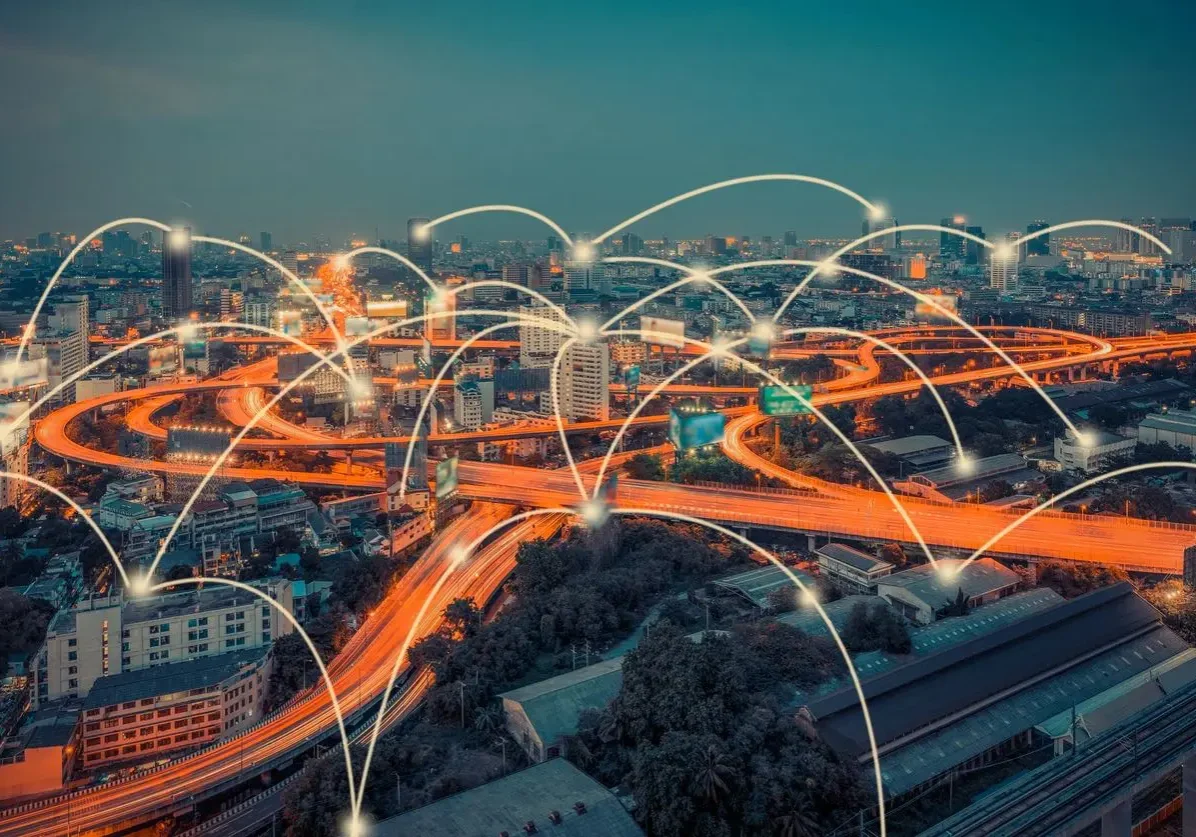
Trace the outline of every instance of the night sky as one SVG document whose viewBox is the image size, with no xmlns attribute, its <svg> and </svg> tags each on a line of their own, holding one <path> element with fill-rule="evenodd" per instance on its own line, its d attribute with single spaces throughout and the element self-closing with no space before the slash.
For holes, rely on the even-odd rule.
<svg viewBox="0 0 1196 837">
<path fill-rule="evenodd" d="M 0 193 L 0 237 L 22 237 L 44 230 L 85 231 L 116 216 L 139 215 L 189 223 L 209 234 L 273 232 L 277 243 L 311 240 L 314 235 L 404 238 L 404 219 L 489 202 L 519 203 L 543 211 L 572 231 L 595 233 L 650 204 L 713 180 L 768 171 L 829 177 L 887 205 L 902 222 L 936 222 L 946 214 L 964 213 L 995 235 L 1036 218 L 1196 215 L 1191 40 L 1196 14 L 1190 2 L 752 2 L 745 7 L 686 0 L 599 3 L 461 2 L 160 2 L 58 3 L 4 3 L 0 15 L 3 178 Z M 637 225 L 639 235 L 773 234 L 796 228 L 804 236 L 858 234 L 859 208 L 841 195 L 800 184 L 766 184 L 706 196 Z M 535 221 L 508 217 L 464 219 L 440 230 L 439 237 L 545 236 Z"/>
</svg>

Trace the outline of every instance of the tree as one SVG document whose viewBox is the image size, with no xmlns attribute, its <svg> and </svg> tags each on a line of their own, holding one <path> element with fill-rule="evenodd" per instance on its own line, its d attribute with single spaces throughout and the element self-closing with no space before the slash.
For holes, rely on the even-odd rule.
<svg viewBox="0 0 1196 837">
<path fill-rule="evenodd" d="M 632 457 L 624 466 L 629 476 L 633 479 L 657 481 L 663 481 L 665 477 L 664 469 L 659 456 L 643 453 L 639 453 Z"/>
<path fill-rule="evenodd" d="M 1069 599 L 1127 579 L 1125 571 L 1116 567 L 1085 562 L 1077 563 L 1057 561 L 1047 561 L 1038 565 L 1038 581 L 1040 585 L 1049 587 L 1063 597 Z"/>
<path fill-rule="evenodd" d="M 730 791 L 730 783 L 735 775 L 735 770 L 728 764 L 724 755 L 712 742 L 706 748 L 702 755 L 702 759 L 697 778 L 697 783 L 702 795 L 711 806 L 717 806 Z"/>
</svg>

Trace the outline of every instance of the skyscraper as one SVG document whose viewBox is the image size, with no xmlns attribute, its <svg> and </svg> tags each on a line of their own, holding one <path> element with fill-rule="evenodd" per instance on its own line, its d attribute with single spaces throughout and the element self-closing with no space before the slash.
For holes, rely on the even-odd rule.
<svg viewBox="0 0 1196 837">
<path fill-rule="evenodd" d="M 162 271 L 163 275 L 162 296 L 162 315 L 167 322 L 172 323 L 189 317 L 193 310 L 193 295 L 191 265 L 192 257 L 191 227 L 174 228 L 164 235 L 162 254 Z"/>
<path fill-rule="evenodd" d="M 1025 244 L 1026 256 L 1045 255 L 1049 255 L 1050 251 L 1050 237 L 1049 234 L 1032 239 Z M 1049 222 L 1042 220 L 1036 220 L 1026 226 L 1026 234 L 1031 234 L 1043 229 L 1049 228 Z"/>
<path fill-rule="evenodd" d="M 990 258 L 990 287 L 1001 293 L 1011 292 L 1016 289 L 1018 277 L 1018 254 L 1017 233 L 1012 233 L 1007 236 L 1006 241 L 1000 244 L 992 252 Z"/>
<path fill-rule="evenodd" d="M 870 249 L 897 250 L 901 248 L 901 232 L 894 232 L 887 235 L 877 237 L 867 242 L 866 247 Z M 866 235 L 899 226 L 897 220 L 891 216 L 874 219 L 864 219 L 862 226 L 862 234 Z"/>
<path fill-rule="evenodd" d="M 966 264 L 971 265 L 978 265 L 984 262 L 983 254 L 985 247 L 976 240 L 959 238 L 958 240 L 964 245 L 964 259 Z M 985 235 L 982 227 L 978 226 L 967 226 L 963 228 L 967 233 L 980 239 L 985 239 Z"/>
<path fill-rule="evenodd" d="M 962 260 L 966 254 L 966 239 L 945 231 L 940 233 L 940 257 L 943 261 Z M 940 226 L 953 230 L 964 231 L 966 220 L 963 216 L 955 216 L 951 218 L 943 218 L 940 222 Z"/>
<path fill-rule="evenodd" d="M 607 343 L 575 343 L 565 351 L 559 374 L 558 390 L 560 399 L 560 410 L 563 417 L 572 422 L 588 420 L 604 421 L 609 419 L 610 352 Z"/>
<path fill-rule="evenodd" d="M 424 229 L 430 219 L 424 218 L 410 218 L 407 223 L 407 256 L 412 262 L 426 273 L 430 275 L 432 271 L 433 249 L 432 233 Z"/>
<path fill-rule="evenodd" d="M 269 252 L 273 249 L 272 238 L 272 233 L 263 230 L 260 234 L 260 250 L 264 252 Z"/>
</svg>

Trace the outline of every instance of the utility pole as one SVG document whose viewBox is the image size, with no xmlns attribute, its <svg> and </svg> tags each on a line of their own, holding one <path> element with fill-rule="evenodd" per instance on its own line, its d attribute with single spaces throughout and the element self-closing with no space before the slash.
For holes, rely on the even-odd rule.
<svg viewBox="0 0 1196 837">
<path fill-rule="evenodd" d="M 463 680 L 459 682 L 460 709 L 461 717 L 461 728 L 464 729 L 465 725 L 465 707 L 464 694 L 465 684 Z"/>
</svg>

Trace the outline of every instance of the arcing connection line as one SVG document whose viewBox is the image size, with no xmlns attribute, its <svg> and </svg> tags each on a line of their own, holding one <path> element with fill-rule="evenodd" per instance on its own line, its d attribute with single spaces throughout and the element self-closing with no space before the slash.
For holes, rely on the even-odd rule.
<svg viewBox="0 0 1196 837">
<path fill-rule="evenodd" d="M 112 544 L 103 531 L 80 505 L 60 490 L 39 479 L 21 473 L 6 471 L 0 471 L 0 480 L 14 480 L 32 485 L 49 493 L 73 509 L 101 541 L 112 560 L 125 585 L 129 586 L 130 580 Z"/>
<path fill-rule="evenodd" d="M 933 308 L 938 313 L 970 333 L 1008 364 L 1046 404 L 1066 426 L 1080 438 L 1084 438 L 1083 433 L 1047 394 L 1026 370 L 988 337 L 964 320 L 955 312 L 945 307 L 930 295 L 920 293 L 897 282 L 863 270 L 835 264 L 834 270 L 873 280 L 899 292 L 904 293 Z M 716 269 L 712 273 L 716 274 L 757 267 L 780 266 L 798 266 L 819 268 L 827 263 L 807 260 L 787 259 L 775 259 L 741 263 Z M 1111 351 L 1111 346 L 1105 342 L 1102 354 Z M 693 270 L 683 265 L 675 265 L 680 270 Z M 801 289 L 800 284 L 796 291 Z"/>
<path fill-rule="evenodd" d="M 133 224 L 149 226 L 164 231 L 171 230 L 169 226 L 153 219 L 134 217 L 115 219 L 97 228 L 82 238 L 61 263 L 48 282 L 32 312 L 19 342 L 14 362 L 19 363 L 28 342 L 34 337 L 37 319 L 49 295 L 57 283 L 64 270 L 91 241 L 105 232 L 115 227 Z"/>
<path fill-rule="evenodd" d="M 880 208 L 850 189 L 832 181 L 816 177 L 797 174 L 762 174 L 730 179 L 707 185 L 684 193 L 657 204 L 633 216 L 609 229 L 589 242 L 595 246 L 637 222 L 664 209 L 699 195 L 734 186 L 756 182 L 777 181 L 792 181 L 809 183 L 835 190 L 851 198 L 866 208 L 872 217 L 880 213 Z"/>
<path fill-rule="evenodd" d="M 245 253 L 259 259 L 278 271 L 289 282 L 302 290 L 305 296 L 309 298 L 326 322 L 339 348 L 344 344 L 345 338 L 336 327 L 332 314 L 320 301 L 317 295 L 293 273 L 279 262 L 268 255 L 251 247 L 229 240 L 219 238 L 203 236 L 193 236 L 192 241 L 228 247 Z M 349 359 L 345 357 L 346 364 L 351 366 Z"/>
<path fill-rule="evenodd" d="M 1053 505 L 1066 498 L 1107 480 L 1128 474 L 1151 469 L 1171 469 L 1176 468 L 1196 471 L 1196 463 L 1179 461 L 1160 461 L 1149 463 L 1132 465 L 1120 468 L 1097 476 L 1065 490 L 1055 495 L 1014 520 L 993 536 L 970 555 L 963 563 L 958 566 L 957 571 L 961 570 L 981 556 L 1009 534 L 1040 513 L 1048 509 Z"/>
<path fill-rule="evenodd" d="M 903 519 L 931 564 L 935 564 L 936 560 L 916 525 L 903 505 L 884 480 L 854 443 L 816 407 L 794 389 L 763 368 L 739 356 L 734 356 L 737 362 L 783 389 L 787 394 L 796 399 L 833 432 L 860 462 L 880 487 Z M 620 427 L 608 450 L 594 484 L 599 486 L 612 456 L 624 432 L 646 403 L 654 397 L 674 380 L 708 359 L 730 354 L 732 349 L 747 342 L 748 338 L 737 339 L 724 346 L 712 346 L 701 341 L 686 338 L 686 342 L 704 347 L 707 352 L 682 366 L 656 386 L 636 407 Z"/>
<path fill-rule="evenodd" d="M 512 317 L 510 311 L 484 310 L 471 309 L 463 312 L 434 312 L 386 324 L 354 339 L 335 351 L 325 356 L 297 376 L 277 393 L 274 398 L 253 416 L 250 422 L 231 439 L 229 444 L 213 462 L 206 474 L 201 478 L 195 490 L 184 504 L 171 528 L 162 542 L 156 555 L 147 572 L 147 578 L 151 577 L 162 557 L 197 499 L 240 442 L 270 410 L 293 390 L 339 355 L 344 356 L 354 347 L 399 328 L 459 314 L 466 315 Z M 542 322 L 533 318 L 532 322 Z"/>
<path fill-rule="evenodd" d="M 561 363 L 568 350 L 578 339 L 574 336 L 563 341 L 556 354 L 551 368 L 550 379 L 550 394 L 553 410 L 553 416 L 564 453 L 573 477 L 583 501 L 589 499 L 582 478 L 570 449 L 566 432 L 564 428 L 564 418 L 561 413 L 559 386 L 560 369 Z"/>
<path fill-rule="evenodd" d="M 1154 235 L 1136 226 L 1122 222 L 1102 219 L 1088 219 L 1061 223 L 1019 236 L 1016 242 L 1008 242 L 1013 245 L 1020 245 L 1030 240 L 1049 235 L 1055 232 L 1079 227 L 1098 226 L 1117 228 L 1132 232 L 1149 240 L 1161 249 L 1167 254 L 1172 254 L 1172 249 Z"/>
<path fill-rule="evenodd" d="M 341 258 L 347 263 L 351 262 L 358 254 L 378 254 L 387 256 L 398 261 L 421 278 L 434 292 L 441 290 L 439 286 L 428 275 L 423 269 L 407 257 L 391 249 L 377 246 L 365 246 L 355 248 L 343 254 Z"/>
<path fill-rule="evenodd" d="M 816 262 L 809 274 L 800 280 L 792 292 L 786 297 L 773 316 L 773 321 L 778 322 L 790 304 L 818 274 L 820 270 L 834 271 L 839 269 L 837 262 L 839 257 L 872 240 L 900 232 L 914 231 L 939 232 L 957 236 L 989 248 L 996 247 L 993 243 L 966 231 L 937 225 L 921 224 L 907 224 L 873 231 L 854 240 L 845 245 L 820 262 Z M 742 269 L 743 264 L 733 266 Z"/>
<path fill-rule="evenodd" d="M 526 318 L 519 318 L 498 324 L 481 330 L 463 342 L 449 357 L 439 370 L 429 389 L 428 395 L 422 401 L 410 439 L 408 440 L 400 484 L 400 500 L 406 496 L 408 478 L 413 457 L 414 447 L 420 432 L 424 425 L 424 419 L 431 401 L 435 398 L 441 381 L 459 357 L 472 345 L 489 334 L 529 322 Z M 550 320 L 536 322 L 537 327 L 545 327 L 566 334 L 575 333 L 572 329 Z M 574 464 L 575 477 L 580 480 Z"/>
<path fill-rule="evenodd" d="M 620 320 L 653 300 L 688 284 L 707 282 L 721 292 L 744 313 L 750 322 L 754 322 L 756 317 L 743 301 L 722 283 L 709 274 L 702 271 L 680 266 L 675 263 L 664 260 L 645 257 L 608 257 L 601 261 L 610 263 L 629 262 L 651 264 L 671 268 L 679 268 L 688 273 L 688 275 L 645 296 L 625 308 L 601 326 L 603 330 L 609 328 Z"/>
<path fill-rule="evenodd" d="M 288 622 L 300 636 L 307 647 L 319 670 L 331 703 L 341 738 L 342 749 L 344 754 L 351 797 L 354 791 L 355 783 L 351 759 L 351 752 L 343 714 L 335 688 L 321 655 L 308 634 L 287 608 L 283 607 L 266 593 L 248 584 L 221 577 L 205 577 L 201 576 L 166 581 L 149 587 L 145 595 L 184 585 L 216 584 L 238 589 L 256 596 L 269 605 Z"/>
<path fill-rule="evenodd" d="M 392 667 L 376 718 L 374 732 L 370 735 L 357 797 L 352 800 L 352 815 L 355 820 L 360 818 L 370 767 L 376 743 L 380 736 L 381 726 L 392 690 L 417 633 L 422 627 L 429 609 L 452 574 L 466 563 L 475 550 L 491 536 L 512 524 L 521 522 L 533 517 L 552 514 L 576 514 L 573 510 L 565 508 L 549 508 L 526 511 L 500 521 L 491 527 L 464 547 L 451 547 L 450 562 L 437 579 L 432 589 L 423 602 L 405 637 Z"/>
<path fill-rule="evenodd" d="M 528 208 L 509 204 L 491 204 L 476 206 L 456 211 L 436 218 L 424 224 L 422 231 L 425 236 L 430 236 L 434 228 L 452 220 L 470 215 L 489 212 L 508 212 L 526 215 L 542 222 L 554 230 L 568 247 L 573 247 L 574 243 L 570 237 L 559 224 L 544 214 Z"/>
<path fill-rule="evenodd" d="M 737 532 L 707 520 L 676 512 L 658 510 L 620 507 L 612 509 L 610 513 L 624 515 L 638 515 L 671 519 L 706 527 L 738 542 L 752 550 L 783 572 L 803 594 L 803 598 L 815 608 L 843 658 L 861 709 L 869 742 L 877 797 L 880 837 L 886 837 L 886 810 L 879 752 L 864 691 L 851 657 L 833 623 L 818 600 L 815 593 L 804 586 L 799 577 L 773 554 Z"/>
</svg>

